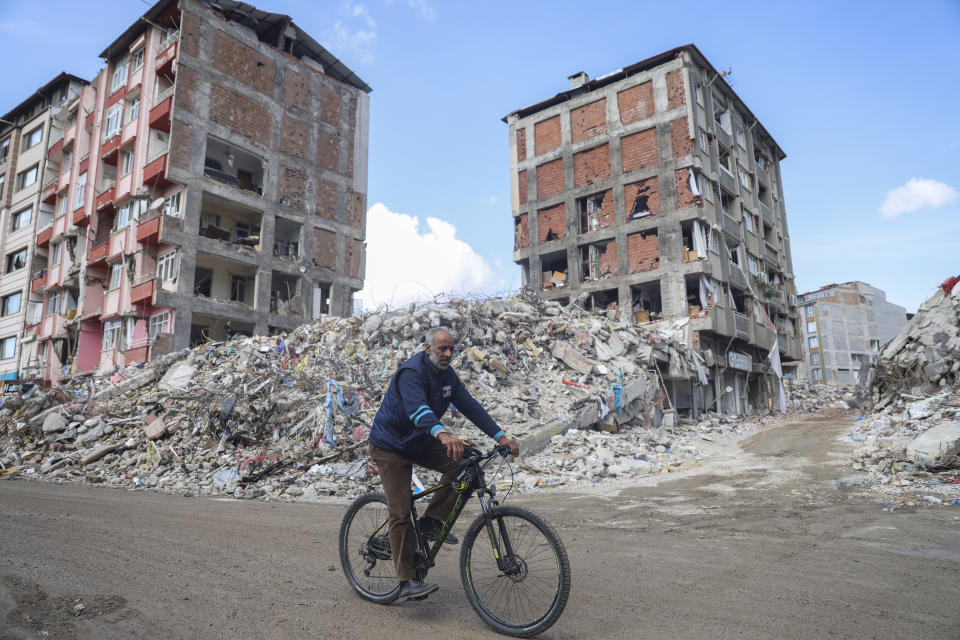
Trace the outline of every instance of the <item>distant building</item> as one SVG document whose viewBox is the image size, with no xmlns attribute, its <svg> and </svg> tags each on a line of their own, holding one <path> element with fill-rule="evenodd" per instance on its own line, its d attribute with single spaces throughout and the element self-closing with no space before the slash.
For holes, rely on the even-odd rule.
<svg viewBox="0 0 960 640">
<path fill-rule="evenodd" d="M 507 115 L 515 239 L 514 260 L 522 269 L 523 283 L 545 299 L 570 302 L 585 294 L 585 308 L 615 313 L 620 319 L 644 323 L 681 323 L 688 343 L 703 352 L 711 376 L 707 386 L 664 375 L 680 409 L 719 408 L 731 414 L 767 408 L 773 380 L 767 356 L 775 344 L 786 369 L 801 359 L 793 270 L 780 168 L 784 153 L 769 132 L 695 46 L 678 47 L 591 81 L 583 72 L 570 76 L 570 89 Z"/>
<path fill-rule="evenodd" d="M 862 282 L 855 281 L 842 284 L 834 284 L 798 296 L 804 335 L 803 350 L 804 370 L 800 375 L 811 381 L 834 385 L 855 384 L 860 381 L 861 371 L 875 361 L 884 345 L 895 337 L 907 322 L 906 308 L 887 302 L 883 291 Z"/>
<path fill-rule="evenodd" d="M 106 65 L 90 84 L 59 108 L 44 131 L 41 155 L 46 159 L 33 260 L 32 306 L 25 333 L 34 339 L 24 357 L 29 374 L 53 381 L 70 374 L 147 361 L 170 351 L 238 334 L 249 335 L 288 331 L 322 314 L 350 315 L 353 294 L 364 286 L 369 86 L 289 19 L 234 0 L 159 0 L 100 54 Z"/>
</svg>

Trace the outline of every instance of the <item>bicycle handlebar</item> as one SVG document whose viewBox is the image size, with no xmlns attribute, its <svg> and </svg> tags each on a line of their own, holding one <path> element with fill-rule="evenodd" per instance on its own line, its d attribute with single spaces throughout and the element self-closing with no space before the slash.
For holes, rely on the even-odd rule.
<svg viewBox="0 0 960 640">
<path fill-rule="evenodd" d="M 477 461 L 491 458 L 495 455 L 499 454 L 505 457 L 510 453 L 509 447 L 502 445 L 497 445 L 484 454 L 481 450 L 471 446 L 464 446 L 464 458 L 473 458 Z"/>
</svg>

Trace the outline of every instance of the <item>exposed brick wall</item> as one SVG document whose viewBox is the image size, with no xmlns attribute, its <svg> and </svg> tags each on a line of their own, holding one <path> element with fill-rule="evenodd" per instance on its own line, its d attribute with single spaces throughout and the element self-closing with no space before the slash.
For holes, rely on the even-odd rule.
<svg viewBox="0 0 960 640">
<path fill-rule="evenodd" d="M 177 73 L 175 92 L 175 104 L 177 109 L 181 109 L 192 113 L 194 109 L 194 97 L 196 90 L 196 84 L 197 74 L 195 70 L 187 66 L 179 65 Z"/>
<path fill-rule="evenodd" d="M 696 206 L 700 204 L 699 198 L 692 193 L 689 187 L 690 173 L 688 169 L 680 169 L 675 171 L 675 177 L 678 200 L 678 208 Z"/>
<path fill-rule="evenodd" d="M 331 171 L 336 172 L 339 158 L 339 138 L 335 135 L 326 132 L 322 130 L 318 132 L 318 155 L 317 162 L 321 168 Z"/>
<path fill-rule="evenodd" d="M 278 200 L 281 204 L 297 211 L 304 211 L 305 205 L 306 175 L 298 170 L 287 167 L 280 167 L 278 183 Z"/>
<path fill-rule="evenodd" d="M 336 216 L 338 186 L 336 183 L 322 179 L 318 179 L 316 185 L 316 192 L 317 196 L 316 200 L 316 214 L 327 219 L 334 220 Z"/>
<path fill-rule="evenodd" d="M 626 218 L 629 222 L 632 214 L 636 211 L 648 210 L 653 215 L 661 214 L 658 186 L 658 178 L 655 176 L 636 183 L 624 185 L 624 197 Z"/>
<path fill-rule="evenodd" d="M 613 190 L 608 190 L 602 193 L 603 199 L 601 209 L 595 213 L 597 224 L 595 227 L 588 223 L 586 230 L 587 232 L 599 229 L 608 228 L 614 226 L 615 222 L 614 203 Z M 586 207 L 586 201 L 581 199 L 578 203 L 578 207 Z M 578 215 L 585 209 L 579 208 Z"/>
<path fill-rule="evenodd" d="M 171 132 L 168 161 L 170 166 L 189 171 L 191 158 L 189 150 L 190 146 L 191 126 L 179 120 L 173 120 L 171 126 Z"/>
<path fill-rule="evenodd" d="M 347 196 L 347 213 L 348 223 L 351 227 L 362 230 L 364 221 L 363 194 L 348 189 Z"/>
<path fill-rule="evenodd" d="M 307 157 L 309 142 L 309 125 L 284 115 L 282 124 L 281 145 L 281 151 L 301 158 L 306 159 Z"/>
<path fill-rule="evenodd" d="M 518 162 L 526 159 L 526 151 L 525 128 L 520 128 L 516 130 L 516 141 Z"/>
<path fill-rule="evenodd" d="M 570 112 L 572 141 L 577 142 L 602 133 L 606 130 L 606 98 L 591 103 L 574 109 Z"/>
<path fill-rule="evenodd" d="M 285 70 L 284 85 L 284 102 L 289 107 L 304 112 L 309 112 L 310 108 L 310 82 L 307 77 L 288 68 Z"/>
<path fill-rule="evenodd" d="M 561 124 L 559 115 L 537 123 L 534 128 L 535 142 L 535 153 L 539 155 L 561 146 Z"/>
<path fill-rule="evenodd" d="M 668 108 L 672 109 L 685 106 L 685 93 L 682 72 L 681 68 L 668 73 L 666 78 L 668 94 Z"/>
<path fill-rule="evenodd" d="M 659 239 L 655 229 L 638 233 L 627 235 L 628 265 L 628 270 L 630 274 L 654 270 L 659 267 Z"/>
<path fill-rule="evenodd" d="M 194 57 L 199 56 L 199 40 L 201 29 L 201 19 L 188 11 L 182 12 L 180 30 L 180 41 L 179 45 L 180 51 Z"/>
<path fill-rule="evenodd" d="M 642 120 L 653 115 L 655 110 L 654 103 L 652 81 L 648 81 L 618 93 L 617 98 L 621 124 L 628 124 Z"/>
<path fill-rule="evenodd" d="M 544 209 L 538 210 L 538 221 L 539 241 L 542 243 L 547 241 L 547 237 L 551 230 L 557 239 L 566 237 L 566 223 L 565 204 L 562 203 L 555 206 Z"/>
<path fill-rule="evenodd" d="M 599 272 L 599 276 L 610 274 L 615 276 L 619 275 L 617 261 L 617 249 L 615 240 L 611 240 L 607 242 L 605 251 L 600 254 L 598 264 Z"/>
<path fill-rule="evenodd" d="M 622 171 L 626 173 L 657 165 L 659 161 L 656 128 L 650 128 L 621 138 Z"/>
<path fill-rule="evenodd" d="M 355 278 L 359 278 L 363 261 L 363 244 L 360 240 L 352 239 L 348 242 L 347 269 L 349 275 Z"/>
<path fill-rule="evenodd" d="M 347 153 L 347 158 L 346 177 L 352 178 L 354 174 L 354 145 L 353 138 L 351 137 L 348 144 Z"/>
<path fill-rule="evenodd" d="M 231 128 L 235 132 L 248 137 L 265 145 L 269 144 L 271 127 L 271 118 L 269 110 L 265 107 L 224 86 L 213 83 L 211 93 L 210 120 Z"/>
<path fill-rule="evenodd" d="M 673 158 L 682 158 L 692 153 L 692 142 L 689 136 L 689 129 L 687 119 L 688 118 L 684 117 L 671 121 L 671 135 L 673 150 Z"/>
<path fill-rule="evenodd" d="M 528 200 L 528 189 L 527 170 L 518 172 L 518 194 L 519 204 L 522 205 L 526 204 Z"/>
<path fill-rule="evenodd" d="M 537 195 L 538 199 L 543 199 L 562 192 L 564 188 L 562 159 L 559 159 L 537 166 L 537 187 L 538 191 Z"/>
<path fill-rule="evenodd" d="M 341 99 L 339 93 L 329 87 L 323 86 L 320 92 L 321 120 L 332 125 L 339 127 L 340 121 L 340 109 Z"/>
<path fill-rule="evenodd" d="M 528 214 L 524 213 L 515 218 L 515 250 L 523 249 L 529 247 L 529 233 Z"/>
<path fill-rule="evenodd" d="M 314 228 L 314 261 L 316 265 L 323 268 L 336 269 L 336 234 L 330 231 Z"/>
<path fill-rule="evenodd" d="M 578 188 L 608 178 L 611 170 L 609 151 L 609 144 L 604 144 L 596 148 L 578 153 L 573 156 L 574 168 L 574 187 Z"/>
<path fill-rule="evenodd" d="M 213 67 L 234 78 L 269 97 L 273 98 L 273 90 L 274 66 L 270 58 L 241 42 L 223 31 L 216 30 L 214 38 Z"/>
</svg>

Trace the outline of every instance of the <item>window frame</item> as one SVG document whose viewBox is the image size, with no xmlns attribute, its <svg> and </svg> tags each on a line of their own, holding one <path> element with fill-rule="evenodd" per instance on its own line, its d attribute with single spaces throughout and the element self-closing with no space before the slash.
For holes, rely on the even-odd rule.
<svg viewBox="0 0 960 640">
<path fill-rule="evenodd" d="M 143 67 L 145 59 L 145 46 L 140 46 L 139 48 L 131 52 L 129 56 L 130 65 L 129 69 L 129 73 L 134 73 Z"/>
<path fill-rule="evenodd" d="M 178 276 L 179 262 L 178 256 L 179 250 L 174 250 L 157 257 L 157 266 L 156 271 L 157 275 L 157 279 L 161 284 L 173 280 Z"/>
<path fill-rule="evenodd" d="M 120 319 L 114 320 L 105 320 L 103 327 L 103 336 L 101 346 L 101 351 L 105 351 L 118 349 L 121 343 L 122 323 Z"/>
<path fill-rule="evenodd" d="M 7 254 L 6 267 L 5 273 L 11 273 L 27 267 L 28 247 L 24 247 L 20 249 Z M 15 257 L 20 254 L 22 254 L 22 264 L 18 267 L 11 269 L 11 264 Z"/>
<path fill-rule="evenodd" d="M 14 336 L 8 336 L 0 339 L 0 360 L 6 360 L 16 358 L 17 336 L 13 335 Z M 10 348 L 11 353 L 7 356 L 7 348 L 12 340 L 11 350 Z"/>
<path fill-rule="evenodd" d="M 18 191 L 29 187 L 37 183 L 39 175 L 39 163 L 25 169 L 17 174 L 17 189 Z M 28 183 L 25 182 L 27 174 L 32 174 L 32 180 Z"/>
<path fill-rule="evenodd" d="M 84 205 L 86 187 L 87 183 L 87 171 L 78 176 L 75 188 L 74 209 L 79 208 Z"/>
<path fill-rule="evenodd" d="M 129 56 L 126 56 L 115 64 L 111 77 L 111 93 L 113 93 L 127 85 L 129 72 Z"/>
<path fill-rule="evenodd" d="M 14 232 L 24 228 L 30 225 L 32 220 L 33 205 L 30 205 L 25 208 L 15 213 L 11 217 L 11 232 Z M 21 223 L 23 224 L 18 224 L 24 214 L 26 214 L 26 220 Z"/>
<path fill-rule="evenodd" d="M 35 147 L 42 142 L 44 126 L 45 125 L 41 124 L 23 136 L 25 143 L 21 151 L 21 155 L 27 151 Z M 36 140 L 31 143 L 30 141 L 36 134 Z"/>
<path fill-rule="evenodd" d="M 120 159 L 119 163 L 120 165 L 118 177 L 123 177 L 133 172 L 134 164 L 134 149 L 132 148 L 128 150 L 122 150 L 120 153 Z"/>
<path fill-rule="evenodd" d="M 0 316 L 7 317 L 5 316 L 15 315 L 21 311 L 23 298 L 22 291 L 16 291 L 0 297 Z M 8 309 L 10 301 L 16 299 L 16 309 Z"/>
<path fill-rule="evenodd" d="M 169 329 L 170 313 L 169 311 L 164 311 L 151 317 L 150 316 L 148 324 L 148 343 L 152 344 L 160 333 L 172 333 Z M 163 320 L 157 320 L 161 318 Z"/>
<path fill-rule="evenodd" d="M 48 294 L 46 302 L 44 316 L 58 314 L 60 311 L 61 293 L 59 289 L 54 292 L 49 294 Z"/>
<path fill-rule="evenodd" d="M 0 164 L 4 164 L 8 161 L 9 157 L 10 142 L 11 138 L 7 136 L 7 138 L 0 142 Z"/>
<path fill-rule="evenodd" d="M 61 261 L 62 257 L 62 242 L 58 242 L 56 243 L 52 243 L 51 246 L 49 260 L 49 267 L 51 268 L 59 265 Z"/>
<path fill-rule="evenodd" d="M 125 108 L 125 102 L 121 101 L 110 107 L 107 112 L 104 129 L 105 131 L 103 140 L 106 141 L 116 136 L 121 134 L 124 120 Z"/>
<path fill-rule="evenodd" d="M 111 266 L 108 281 L 108 286 L 107 291 L 113 291 L 119 289 L 122 283 L 123 273 L 123 262 L 112 263 Z"/>
</svg>

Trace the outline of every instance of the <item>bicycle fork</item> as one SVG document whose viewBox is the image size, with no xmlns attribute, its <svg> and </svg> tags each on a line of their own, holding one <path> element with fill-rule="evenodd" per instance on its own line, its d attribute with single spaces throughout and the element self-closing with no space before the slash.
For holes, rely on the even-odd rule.
<svg viewBox="0 0 960 640">
<path fill-rule="evenodd" d="M 485 522 L 485 525 L 499 570 L 506 576 L 511 576 L 520 572 L 520 567 L 513 561 L 514 555 L 512 545 L 503 518 L 498 519 L 497 526 L 499 537 L 495 531 L 491 514 L 492 509 L 500 504 L 494 496 L 488 501 L 481 490 L 478 495 Z"/>
</svg>

